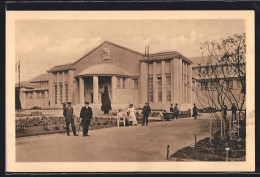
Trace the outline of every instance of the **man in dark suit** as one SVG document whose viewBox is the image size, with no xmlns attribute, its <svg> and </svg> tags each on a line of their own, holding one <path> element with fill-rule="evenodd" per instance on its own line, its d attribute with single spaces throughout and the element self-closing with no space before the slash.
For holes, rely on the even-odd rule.
<svg viewBox="0 0 260 177">
<path fill-rule="evenodd" d="M 143 108 L 143 122 L 142 126 L 144 126 L 145 122 L 147 127 L 148 123 L 148 117 L 151 112 L 151 110 L 148 102 L 145 102 L 145 106 Z"/>
<path fill-rule="evenodd" d="M 175 116 L 177 120 L 178 119 L 179 113 L 178 104 L 176 102 L 174 109 L 174 118 Z"/>
<path fill-rule="evenodd" d="M 171 118 L 172 116 L 172 121 L 174 117 L 174 115 L 173 111 L 174 113 L 173 104 L 171 104 L 170 107 L 170 113 L 172 113 Z"/>
<path fill-rule="evenodd" d="M 71 102 L 66 103 L 69 105 L 65 107 L 64 108 L 63 115 L 64 115 L 66 123 L 66 126 L 67 136 L 71 136 L 69 134 L 69 125 L 71 124 L 72 129 L 74 136 L 79 136 L 76 133 L 76 129 L 74 123 L 74 119 L 73 115 L 74 117 L 73 107 L 71 106 Z"/>
<path fill-rule="evenodd" d="M 89 102 L 85 102 L 85 106 L 83 107 L 82 108 L 80 114 L 80 118 L 82 118 L 83 133 L 83 137 L 88 136 L 89 136 L 88 133 L 89 126 L 93 115 L 91 107 L 89 107 Z"/>
</svg>

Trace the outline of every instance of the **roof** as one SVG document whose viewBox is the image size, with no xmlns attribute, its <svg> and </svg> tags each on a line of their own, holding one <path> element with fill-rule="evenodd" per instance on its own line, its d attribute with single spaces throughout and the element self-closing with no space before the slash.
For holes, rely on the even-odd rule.
<svg viewBox="0 0 260 177">
<path fill-rule="evenodd" d="M 73 63 L 68 63 L 70 64 L 57 65 L 53 67 L 49 70 L 47 72 L 59 71 L 70 70 L 75 69 L 71 66 L 73 66 Z"/>
<path fill-rule="evenodd" d="M 94 65 L 84 70 L 76 76 L 87 76 L 87 75 L 91 76 L 96 75 L 109 76 L 116 75 L 125 76 L 129 76 L 129 75 L 126 71 L 119 67 L 115 65 L 108 64 L 102 63 L 104 64 L 100 64 Z"/>
<path fill-rule="evenodd" d="M 35 88 L 26 90 L 24 90 L 24 92 L 37 91 L 43 91 L 48 90 L 48 87 L 39 87 Z"/>
<path fill-rule="evenodd" d="M 27 81 L 22 81 L 24 82 L 20 82 L 20 87 L 23 88 L 23 87 L 26 88 L 33 88 L 38 87 L 38 84 L 31 83 Z M 19 83 L 17 83 L 16 82 L 15 87 L 19 87 Z"/>
<path fill-rule="evenodd" d="M 111 44 L 109 45 L 113 45 L 117 47 L 121 48 L 125 50 L 127 50 L 140 55 L 144 56 L 144 54 L 131 49 L 120 45 L 114 43 L 109 41 L 105 41 L 90 51 L 82 57 L 73 63 L 73 66 L 75 64 L 87 56 L 101 46 L 106 43 Z"/>
<path fill-rule="evenodd" d="M 41 74 L 28 81 L 28 82 L 32 82 L 30 83 L 35 82 L 44 81 L 48 81 L 49 79 L 48 73 L 43 73 L 45 74 Z"/>
<path fill-rule="evenodd" d="M 164 60 L 176 58 L 181 58 L 188 62 L 189 63 L 193 63 L 193 62 L 181 54 L 175 51 L 168 51 L 166 52 L 161 52 L 150 54 L 149 55 L 149 61 L 152 61 Z M 147 59 L 142 59 L 139 61 L 148 61 Z"/>
</svg>

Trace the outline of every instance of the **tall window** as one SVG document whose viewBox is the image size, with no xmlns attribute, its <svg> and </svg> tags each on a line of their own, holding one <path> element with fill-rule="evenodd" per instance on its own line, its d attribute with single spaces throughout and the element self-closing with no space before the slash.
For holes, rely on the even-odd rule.
<svg viewBox="0 0 260 177">
<path fill-rule="evenodd" d="M 171 76 L 166 76 L 166 101 L 171 102 Z"/>
<path fill-rule="evenodd" d="M 37 91 L 39 92 L 36 92 L 37 96 L 37 98 L 41 98 L 41 92 Z"/>
<path fill-rule="evenodd" d="M 208 88 L 208 83 L 206 82 L 201 82 L 201 90 L 207 90 Z"/>
<path fill-rule="evenodd" d="M 68 101 L 68 85 L 69 84 L 65 83 L 65 99 L 67 103 Z"/>
<path fill-rule="evenodd" d="M 149 97 L 149 102 L 153 102 L 153 78 L 149 78 L 148 83 L 149 81 L 148 85 L 149 85 L 148 89 L 149 87 L 149 92 L 148 99 Z"/>
<path fill-rule="evenodd" d="M 122 81 L 122 88 L 126 88 L 126 83 L 125 85 L 126 81 L 126 78 L 123 78 Z"/>
<path fill-rule="evenodd" d="M 162 77 L 157 77 L 157 85 L 158 97 L 158 101 L 161 102 L 162 100 Z"/>
<path fill-rule="evenodd" d="M 55 97 L 55 104 L 57 104 L 57 85 L 54 85 Z"/>
<path fill-rule="evenodd" d="M 64 102 L 63 101 L 63 86 L 64 85 L 60 84 L 60 103 Z"/>
<path fill-rule="evenodd" d="M 133 88 L 138 88 L 138 79 L 133 79 Z"/>
<path fill-rule="evenodd" d="M 117 88 L 121 88 L 121 78 L 119 77 L 117 77 Z"/>
</svg>

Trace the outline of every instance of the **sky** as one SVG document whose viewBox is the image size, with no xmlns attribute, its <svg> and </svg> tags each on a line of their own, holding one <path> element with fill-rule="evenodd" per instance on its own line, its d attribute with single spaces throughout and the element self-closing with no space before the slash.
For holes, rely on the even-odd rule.
<svg viewBox="0 0 260 177">
<path fill-rule="evenodd" d="M 40 74 L 44 73 L 53 66 L 63 64 L 74 62 L 94 48 L 106 40 L 127 47 L 136 51 L 144 53 L 145 46 L 149 45 L 150 53 L 165 51 L 176 51 L 188 58 L 201 56 L 200 45 L 206 41 L 219 40 L 235 34 L 240 34 L 246 31 L 245 20 L 225 20 L 220 20 L 17 20 L 15 24 L 15 53 L 16 63 L 20 60 L 21 66 L 21 81 L 25 81 L 33 78 Z"/>
</svg>

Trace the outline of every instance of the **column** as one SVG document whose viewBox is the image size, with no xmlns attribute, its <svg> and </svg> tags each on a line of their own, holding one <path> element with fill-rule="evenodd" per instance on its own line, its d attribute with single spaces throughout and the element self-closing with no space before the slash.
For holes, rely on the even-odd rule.
<svg viewBox="0 0 260 177">
<path fill-rule="evenodd" d="M 60 102 L 60 75 L 59 77 L 60 73 L 58 71 L 57 73 L 57 103 L 59 106 Z"/>
<path fill-rule="evenodd" d="M 73 70 L 69 70 L 68 73 L 68 101 L 73 102 L 73 98 L 72 100 L 73 96 L 73 78 L 74 80 L 73 75 Z"/>
<path fill-rule="evenodd" d="M 177 91 L 178 95 L 177 93 L 178 100 L 177 98 L 178 101 L 178 103 L 180 106 L 183 102 L 182 98 L 183 88 L 183 84 L 182 79 L 183 81 L 182 72 L 182 59 L 178 58 L 180 59 L 177 59 L 178 66 L 176 66 L 178 69 L 178 73 L 177 71 L 178 75 L 177 78 L 178 82 Z"/>
<path fill-rule="evenodd" d="M 191 104 L 192 102 L 192 65 L 190 65 L 192 64 L 188 65 L 188 74 L 189 78 L 188 76 L 189 80 L 189 82 L 188 80 L 190 87 L 188 90 L 188 103 Z"/>
<path fill-rule="evenodd" d="M 83 104 L 82 105 L 84 104 L 84 79 L 81 77 L 79 77 L 79 104 Z"/>
<path fill-rule="evenodd" d="M 127 86 L 128 90 L 128 96 L 129 104 L 133 103 L 132 102 L 131 97 L 132 97 L 132 93 L 133 81 L 131 78 L 127 78 L 128 82 Z"/>
<path fill-rule="evenodd" d="M 162 60 L 162 102 L 166 102 L 166 84 L 165 69 L 165 60 Z"/>
<path fill-rule="evenodd" d="M 156 68 L 156 61 L 153 61 L 153 70 L 152 68 L 153 74 L 153 98 L 154 96 L 153 100 L 154 98 L 154 103 L 158 102 L 158 98 L 157 83 Z"/>
<path fill-rule="evenodd" d="M 173 80 L 173 87 L 174 101 L 173 105 L 174 104 L 179 102 L 179 69 L 180 71 L 179 64 L 179 60 L 178 58 L 174 58 L 173 61 L 173 67 L 174 65 L 173 72 L 174 73 Z"/>
<path fill-rule="evenodd" d="M 98 93 L 99 95 L 98 88 L 99 90 L 98 81 L 98 76 L 93 76 L 93 98 L 94 104 L 98 104 Z"/>
<path fill-rule="evenodd" d="M 147 75 L 148 69 L 147 67 L 147 63 L 143 62 L 141 62 L 140 65 L 140 87 L 139 91 L 141 96 L 140 97 L 139 102 L 140 100 L 141 105 L 143 105 L 146 100 L 147 102 L 147 80 L 148 80 Z"/>
<path fill-rule="evenodd" d="M 175 89 L 174 88 L 175 82 L 174 75 L 175 77 L 174 70 L 175 70 L 174 65 L 174 59 L 172 59 L 171 62 L 171 103 L 175 104 L 173 103 L 175 102 L 174 98 L 175 94 L 174 93 Z"/>
<path fill-rule="evenodd" d="M 53 73 L 49 72 L 48 74 L 49 76 L 49 80 L 48 84 L 49 90 L 49 99 L 48 100 L 50 101 L 50 105 L 51 107 L 54 103 L 54 99 L 53 88 Z"/>
<path fill-rule="evenodd" d="M 46 89 L 44 92 L 45 103 L 45 107 L 48 107 L 48 91 Z"/>
<path fill-rule="evenodd" d="M 116 102 L 116 94 L 117 80 L 116 76 L 112 76 L 111 80 L 111 84 L 112 96 L 112 104 L 115 104 Z"/>
<path fill-rule="evenodd" d="M 62 94 L 63 98 L 62 102 L 66 101 L 65 100 L 65 96 L 66 98 L 65 93 L 65 84 L 64 71 L 62 73 Z"/>
</svg>

